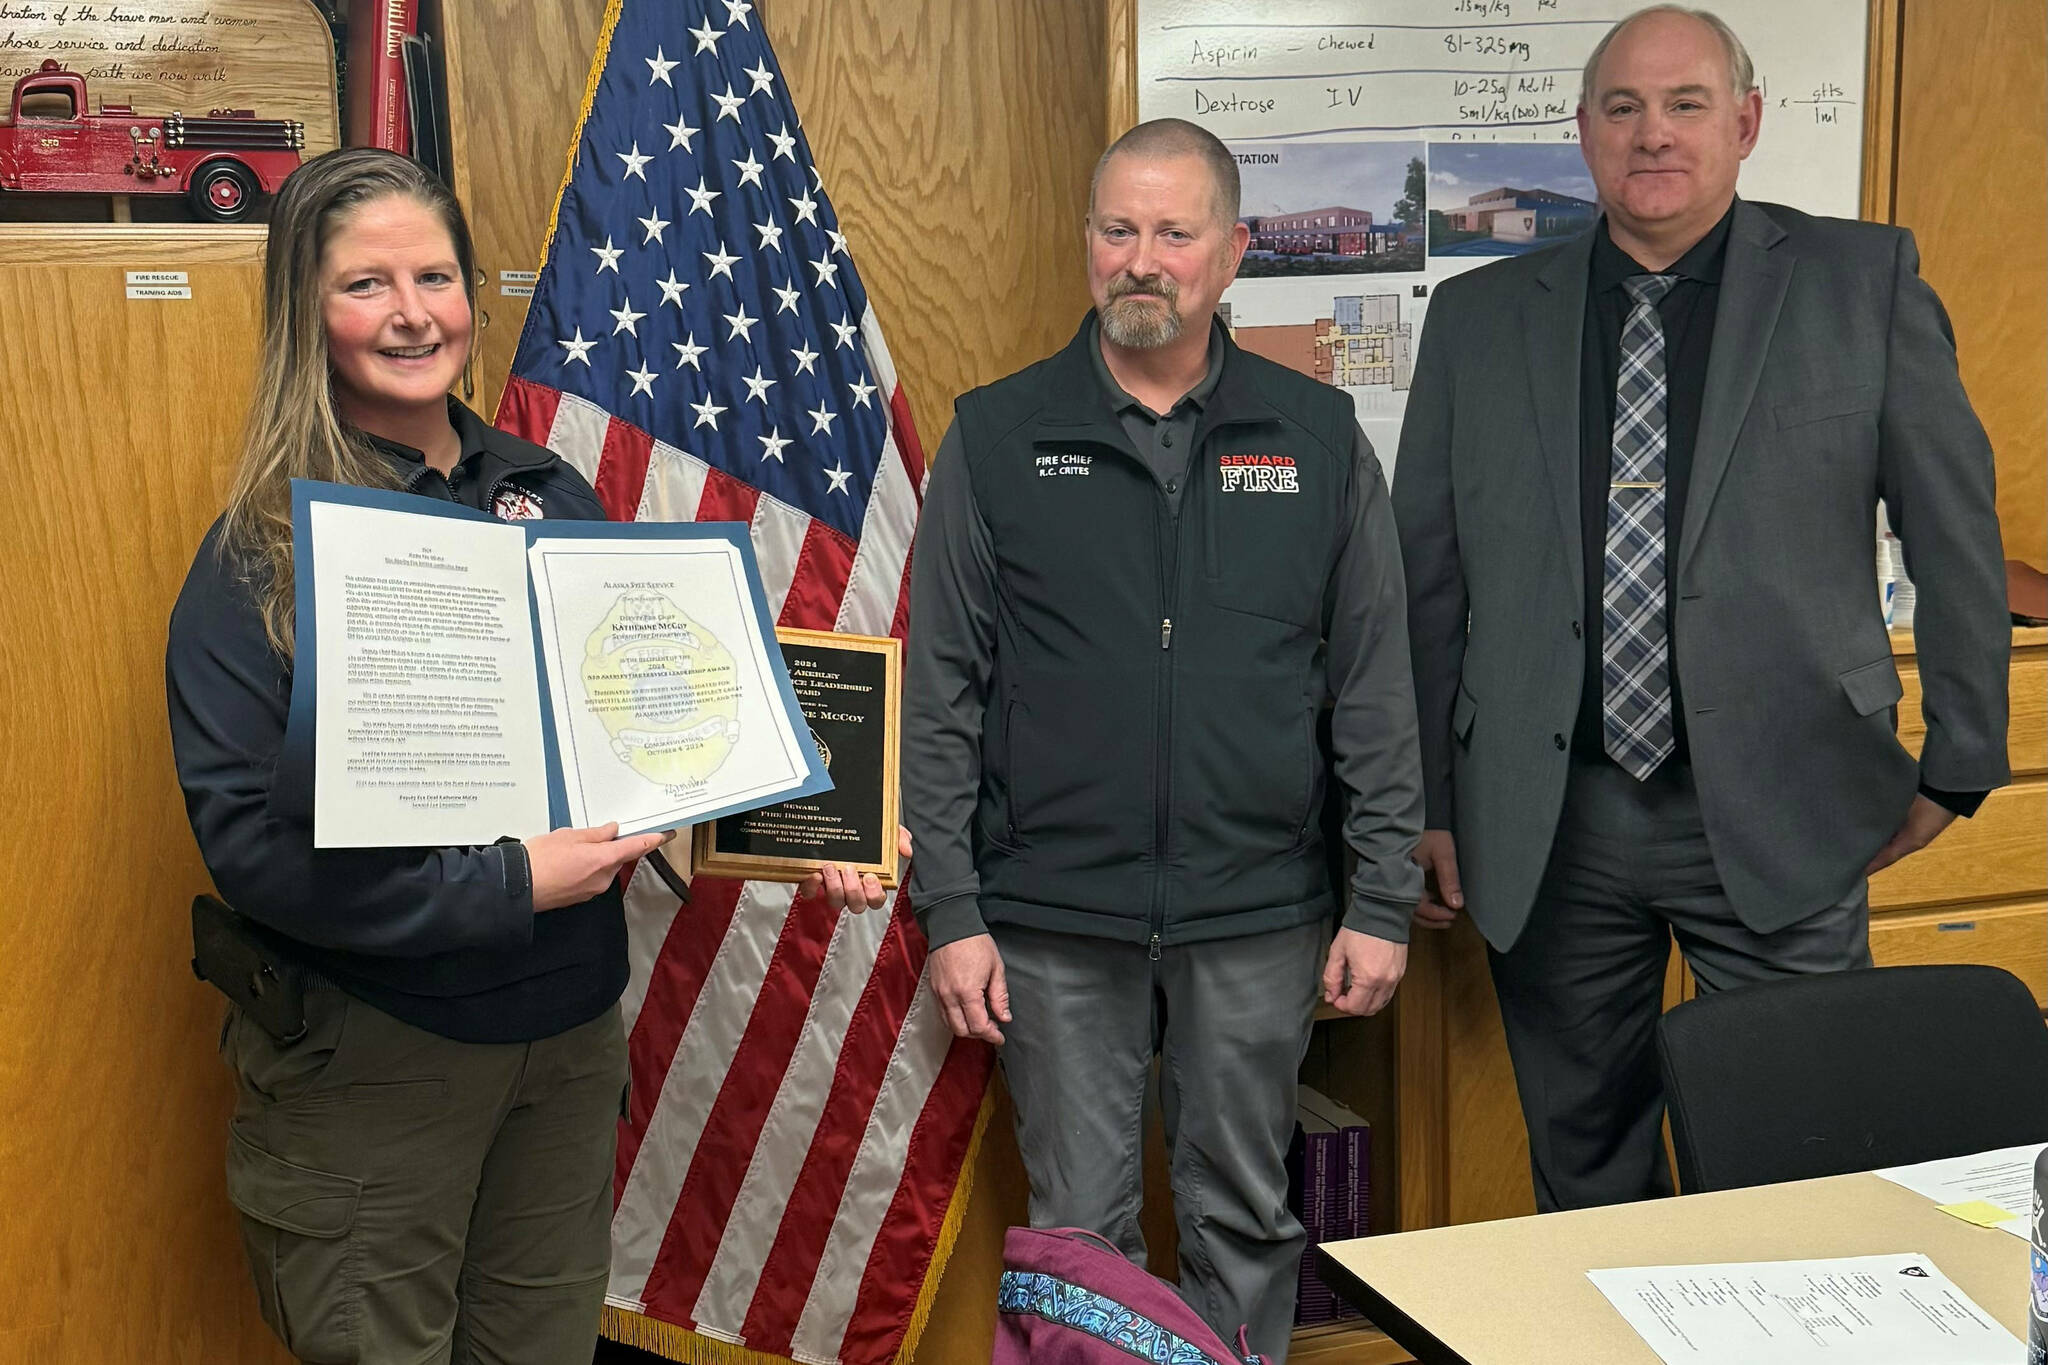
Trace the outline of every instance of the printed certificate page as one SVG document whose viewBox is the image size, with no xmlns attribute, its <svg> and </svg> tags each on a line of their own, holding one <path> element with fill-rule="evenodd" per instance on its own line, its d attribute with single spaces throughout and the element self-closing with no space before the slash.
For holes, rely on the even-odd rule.
<svg viewBox="0 0 2048 1365">
<path fill-rule="evenodd" d="M 315 762 L 315 844 L 320 847 L 475 845 L 545 832 L 549 826 L 546 751 L 540 712 L 524 561 L 525 535 L 517 526 L 317 500 L 309 506 L 318 692 Z"/>
<path fill-rule="evenodd" d="M 720 539 L 663 541 L 596 536 L 554 537 L 537 530 L 528 557 L 569 823 L 581 827 L 618 820 L 622 834 L 671 828 L 785 798 L 813 776 L 809 730 L 784 702 L 782 676 L 767 652 L 779 649 L 757 610 L 744 559 L 735 545 Z"/>
<path fill-rule="evenodd" d="M 1823 1260 L 1591 1270 L 1587 1276 L 1667 1365 L 1739 1362 L 1744 1365 L 2005 1365 L 2021 1359 L 2021 1344 L 1921 1255 L 1911 1253 Z"/>
</svg>

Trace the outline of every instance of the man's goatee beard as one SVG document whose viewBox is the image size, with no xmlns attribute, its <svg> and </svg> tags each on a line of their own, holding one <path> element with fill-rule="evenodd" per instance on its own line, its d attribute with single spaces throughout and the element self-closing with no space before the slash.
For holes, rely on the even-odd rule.
<svg viewBox="0 0 2048 1365">
<path fill-rule="evenodd" d="M 1152 349 L 1167 345 L 1178 339 L 1184 330 L 1181 318 L 1170 304 L 1163 302 L 1112 299 L 1099 312 L 1103 334 L 1114 344 L 1129 349 Z"/>
</svg>

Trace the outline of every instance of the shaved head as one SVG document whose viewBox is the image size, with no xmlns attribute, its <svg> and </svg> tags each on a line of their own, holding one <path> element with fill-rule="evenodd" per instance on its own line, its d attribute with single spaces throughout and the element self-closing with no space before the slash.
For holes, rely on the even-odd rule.
<svg viewBox="0 0 2048 1365">
<path fill-rule="evenodd" d="M 1121 135 L 1100 157 L 1091 180 L 1089 211 L 1092 218 L 1103 171 L 1113 158 L 1126 155 L 1145 160 L 1192 158 L 1201 162 L 1210 175 L 1216 221 L 1226 225 L 1237 221 L 1241 199 L 1240 176 L 1234 155 L 1213 133 L 1190 122 L 1172 117 L 1140 123 Z"/>
</svg>

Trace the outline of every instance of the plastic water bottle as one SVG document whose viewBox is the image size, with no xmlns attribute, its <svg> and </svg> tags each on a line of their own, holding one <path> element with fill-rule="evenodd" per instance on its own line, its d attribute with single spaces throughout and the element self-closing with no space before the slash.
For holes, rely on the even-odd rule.
<svg viewBox="0 0 2048 1365">
<path fill-rule="evenodd" d="M 1890 528 L 1886 511 L 1881 505 L 1877 513 L 1875 566 L 1881 612 L 1888 629 L 1903 630 L 1912 628 L 1917 594 L 1906 569 L 1903 545 Z"/>
<path fill-rule="evenodd" d="M 2028 1365 L 2048 1365 L 2048 1148 L 2044 1148 L 2035 1162 L 2031 1216 L 2031 1241 L 2029 1303 Z"/>
<path fill-rule="evenodd" d="M 1890 569 L 1887 623 L 1890 628 L 1900 630 L 1911 629 L 1914 623 L 1917 593 L 1914 585 L 1906 569 L 1903 544 L 1896 537 L 1887 535 L 1885 546 Z"/>
</svg>

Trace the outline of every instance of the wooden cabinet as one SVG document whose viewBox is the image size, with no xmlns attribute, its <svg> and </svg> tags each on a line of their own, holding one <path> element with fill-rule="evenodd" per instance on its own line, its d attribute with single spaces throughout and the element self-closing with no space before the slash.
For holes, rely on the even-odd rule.
<svg viewBox="0 0 2048 1365">
<path fill-rule="evenodd" d="M 2048 962 L 2048 900 L 2038 895 L 2013 902 L 1951 905 L 1934 910 L 1876 915 L 1871 924 L 1871 948 L 1874 960 L 1881 966 L 1941 963 L 1983 963 L 2003 968 L 2026 980 L 2038 1000 L 2048 1007 L 2048 990 L 2043 990 L 2044 962 Z"/>
<path fill-rule="evenodd" d="M 0 1258 L 0 1361 L 87 1365 L 119 1360 L 181 1365 L 286 1360 L 260 1318 L 222 1181 L 231 1080 L 214 1052 L 224 1004 L 216 991 L 192 978 L 186 905 L 206 881 L 174 780 L 162 682 L 166 620 L 197 545 L 219 507 L 256 363 L 261 311 L 261 226 L 0 224 L 0 337 L 9 368 L 0 389 L 0 424 L 15 516 L 0 556 L 7 591 L 0 596 L 0 749 L 8 756 L 0 819 L 13 834 L 0 848 L 0 957 L 10 973 L 0 1012 L 0 1197 L 7 1214 Z M 128 271 L 179 271 L 190 297 L 135 299 L 125 287 Z"/>
<path fill-rule="evenodd" d="M 1973 819 L 1955 822 L 1931 847 L 1872 878 L 1872 956 L 1879 965 L 1948 962 L 1981 962 L 2004 967 L 2025 980 L 2038 998 L 2048 1005 L 2048 628 L 2016 629 L 2010 666 L 2011 718 L 2007 737 L 2013 784 L 1992 794 Z M 1905 692 L 1898 711 L 1901 740 L 1917 753 L 1925 733 L 1914 639 L 1903 632 L 1893 641 Z"/>
<path fill-rule="evenodd" d="M 1922 277 L 1937 291 L 1953 321 L 1961 373 L 1997 459 L 1997 501 L 2006 555 L 2048 568 L 2048 402 L 2048 238 L 2040 216 L 2048 197 L 2048 5 L 2041 0 L 1878 0 L 1897 5 L 1897 101 L 1890 198 L 1865 212 L 1913 231 L 1920 252 Z"/>
</svg>

